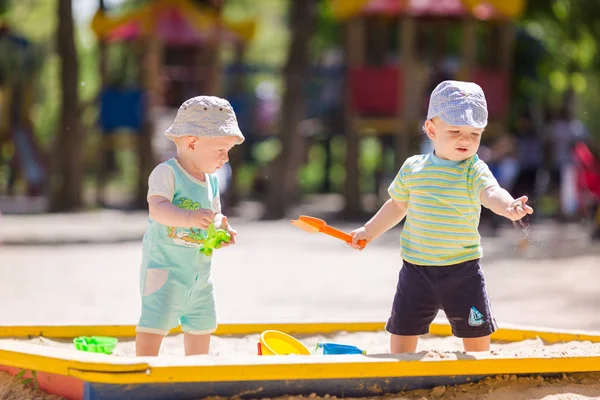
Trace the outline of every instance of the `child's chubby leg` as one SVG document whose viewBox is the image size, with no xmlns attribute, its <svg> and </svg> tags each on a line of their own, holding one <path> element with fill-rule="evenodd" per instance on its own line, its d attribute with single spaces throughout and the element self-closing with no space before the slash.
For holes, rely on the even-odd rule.
<svg viewBox="0 0 600 400">
<path fill-rule="evenodd" d="M 170 330 L 178 326 L 178 317 L 186 300 L 187 294 L 182 284 L 177 270 L 172 268 L 143 268 L 141 276 L 142 312 L 136 330 L 136 356 L 158 356 L 163 337 L 169 334 Z"/>
<path fill-rule="evenodd" d="M 415 353 L 417 348 L 419 337 L 418 335 L 406 336 L 391 334 L 390 341 L 390 354 L 411 353 Z"/>
<path fill-rule="evenodd" d="M 136 332 L 136 356 L 158 356 L 164 335 L 158 334 L 143 332 Z"/>
<path fill-rule="evenodd" d="M 439 291 L 443 308 L 452 327 L 453 335 L 463 339 L 464 349 L 468 352 L 481 352 L 490 350 L 490 336 L 497 328 L 496 322 L 493 315 L 485 285 L 485 278 L 478 259 L 447 267 L 444 272 L 445 276 L 440 280 Z"/>
<path fill-rule="evenodd" d="M 430 269 L 435 267 L 428 267 L 416 266 L 405 261 L 400 271 L 397 288 L 392 307 L 391 315 L 385 328 L 391 334 L 390 343 L 390 350 L 392 354 L 416 352 L 419 336 L 428 333 L 430 325 L 439 311 L 439 303 L 435 291 Z"/>
<path fill-rule="evenodd" d="M 184 334 L 184 340 L 185 356 L 208 354 L 210 346 L 210 334 L 193 334 L 186 332 Z"/>
<path fill-rule="evenodd" d="M 489 335 L 485 336 L 472 338 L 463 338 L 464 351 L 468 352 L 481 352 L 490 351 L 491 342 L 490 338 L 492 337 Z"/>
</svg>

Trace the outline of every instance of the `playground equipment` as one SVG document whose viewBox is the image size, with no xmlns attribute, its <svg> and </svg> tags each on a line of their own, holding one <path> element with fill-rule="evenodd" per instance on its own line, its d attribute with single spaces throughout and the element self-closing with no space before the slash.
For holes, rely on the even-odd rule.
<svg viewBox="0 0 600 400">
<path fill-rule="evenodd" d="M 33 124 L 30 113 L 33 102 L 35 87 L 36 62 L 32 44 L 24 37 L 12 31 L 8 25 L 2 24 L 0 28 L 0 52 L 2 56 L 0 63 L 0 154 L 11 153 L 11 160 L 7 163 L 10 167 L 10 172 L 8 192 L 12 194 L 14 190 L 14 186 L 19 176 L 26 182 L 26 195 L 33 196 L 42 195 L 47 181 L 48 167 L 47 161 L 35 137 Z"/>
<path fill-rule="evenodd" d="M 395 162 L 397 169 L 411 152 L 411 137 L 415 143 L 419 142 L 419 125 L 426 114 L 428 92 L 443 79 L 471 80 L 481 85 L 486 94 L 490 117 L 487 138 L 502 130 L 508 113 L 514 34 L 513 21 L 519 17 L 525 7 L 525 0 L 450 0 L 442 2 L 435 0 L 410 1 L 396 0 L 329 0 L 334 17 L 343 23 L 345 35 L 345 50 L 348 69 L 345 115 L 348 139 L 347 174 L 358 173 L 358 137 L 372 134 L 383 140 L 393 139 L 395 150 Z M 348 176 L 345 195 L 347 214 L 357 214 L 361 208 L 358 176 Z"/>
<path fill-rule="evenodd" d="M 307 216 L 301 216 L 296 220 L 291 221 L 293 225 L 300 228 L 309 233 L 324 233 L 328 235 L 346 242 L 347 243 L 352 243 L 352 236 L 342 231 L 332 227 L 327 224 L 324 220 L 313 217 Z M 358 241 L 358 245 L 363 248 L 366 246 L 367 242 L 363 240 Z"/>
<path fill-rule="evenodd" d="M 140 169 L 153 167 L 155 163 L 171 157 L 173 150 L 169 140 L 161 134 L 172 120 L 177 109 L 188 98 L 199 95 L 223 95 L 221 52 L 226 44 L 234 45 L 236 59 L 243 59 L 247 43 L 253 38 L 256 27 L 255 20 L 232 22 L 222 16 L 222 1 L 156 0 L 145 4 L 127 13 L 109 16 L 105 10 L 99 9 L 91 22 L 91 27 L 100 42 L 100 66 L 102 89 L 100 98 L 102 145 L 103 153 L 114 152 L 117 142 L 114 133 L 126 128 L 137 134 L 134 136 L 140 157 L 145 156 L 148 160 L 140 160 Z M 126 47 L 126 54 L 136 55 L 135 63 L 138 70 L 137 83 L 127 86 L 114 85 L 118 77 L 109 77 L 109 58 L 108 45 L 114 48 L 118 45 Z M 104 203 L 104 188 L 107 176 L 106 157 L 102 156 L 97 179 L 97 203 Z M 150 171 L 141 171 L 137 181 L 141 186 Z M 115 71 L 123 75 L 123 69 L 120 65 Z M 233 77 L 241 80 L 243 75 L 239 74 Z M 152 157 L 157 152 L 158 157 Z"/>
<path fill-rule="evenodd" d="M 157 0 L 146 4 L 124 15 L 109 16 L 102 10 L 98 10 L 92 21 L 91 26 L 99 40 L 108 43 L 146 41 L 148 46 L 149 75 L 146 89 L 153 90 L 152 105 L 165 105 L 169 107 L 178 107 L 184 100 L 199 93 L 219 95 L 221 88 L 221 66 L 218 57 L 224 42 L 245 44 L 253 37 L 255 29 L 255 21 L 230 22 L 222 16 L 222 2 L 202 2 L 186 0 Z"/>
</svg>

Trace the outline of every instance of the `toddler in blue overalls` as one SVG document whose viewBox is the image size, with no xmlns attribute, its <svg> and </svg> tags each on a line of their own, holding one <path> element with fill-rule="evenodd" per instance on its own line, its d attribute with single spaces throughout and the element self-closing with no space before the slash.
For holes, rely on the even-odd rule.
<svg viewBox="0 0 600 400">
<path fill-rule="evenodd" d="M 198 96 L 184 102 L 179 109 L 173 124 L 166 130 L 165 135 L 174 141 L 177 149 L 176 157 L 158 165 L 150 175 L 148 196 L 149 210 L 149 223 L 144 237 L 140 281 L 142 300 L 141 315 L 136 330 L 136 355 L 141 356 L 157 356 L 163 339 L 171 329 L 181 325 L 184 335 L 185 355 L 208 354 L 211 334 L 217 329 L 215 302 L 211 277 L 211 259 L 198 250 L 206 238 L 208 225 L 212 222 L 229 232 L 232 237 L 230 244 L 235 243 L 235 232 L 221 213 L 218 184 L 215 172 L 228 161 L 228 152 L 234 145 L 243 143 L 244 137 L 239 128 L 235 114 L 229 102 L 220 98 L 208 96 Z"/>
</svg>

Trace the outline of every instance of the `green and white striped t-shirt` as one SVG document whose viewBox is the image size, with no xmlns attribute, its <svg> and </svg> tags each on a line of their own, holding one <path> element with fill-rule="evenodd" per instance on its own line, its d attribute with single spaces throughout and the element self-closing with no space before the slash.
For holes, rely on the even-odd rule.
<svg viewBox="0 0 600 400">
<path fill-rule="evenodd" d="M 387 191 L 394 200 L 408 202 L 408 210 L 401 238 L 402 256 L 406 261 L 416 265 L 433 266 L 447 266 L 483 257 L 480 236 L 478 230 L 481 209 L 480 194 L 486 188 L 498 184 L 487 165 L 475 155 L 463 161 L 458 162 L 440 159 L 432 153 L 408 158 L 403 165 Z"/>
</svg>

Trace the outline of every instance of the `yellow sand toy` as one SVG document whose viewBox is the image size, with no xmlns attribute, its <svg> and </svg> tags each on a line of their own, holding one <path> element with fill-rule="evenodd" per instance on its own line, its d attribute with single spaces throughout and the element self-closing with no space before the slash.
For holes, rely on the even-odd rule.
<svg viewBox="0 0 600 400">
<path fill-rule="evenodd" d="M 310 352 L 306 346 L 298 340 L 291 336 L 279 331 L 273 330 L 267 330 L 262 332 L 259 343 L 257 344 L 258 348 L 258 355 L 310 355 Z"/>
</svg>

